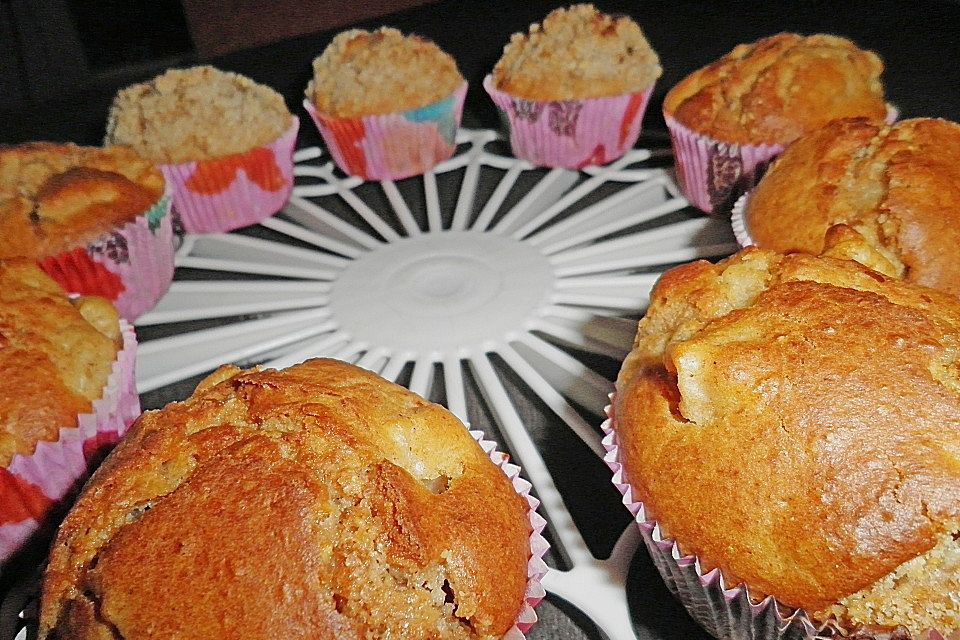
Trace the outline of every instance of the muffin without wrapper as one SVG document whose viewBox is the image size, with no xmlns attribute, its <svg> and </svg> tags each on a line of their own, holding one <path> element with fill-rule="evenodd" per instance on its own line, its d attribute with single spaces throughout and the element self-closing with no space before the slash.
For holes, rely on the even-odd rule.
<svg viewBox="0 0 960 640">
<path fill-rule="evenodd" d="M 190 399 L 144 415 L 91 480 L 59 531 L 44 578 L 39 637 L 100 638 L 105 630 L 130 638 L 159 627 L 177 638 L 243 637 L 248 638 L 498 638 L 528 625 L 543 566 L 538 557 L 545 550 L 532 504 L 451 413 L 363 369 L 332 360 L 312 360 L 285 370 L 244 371 L 226 366 L 203 382 Z"/>
<path fill-rule="evenodd" d="M 157 163 L 174 189 L 174 208 L 187 232 L 196 233 L 222 232 L 257 223 L 280 210 L 289 198 L 293 184 L 293 154 L 299 122 L 289 111 L 282 97 L 272 89 L 241 75 L 206 66 L 184 69 L 172 69 L 148 82 L 130 86 L 118 92 L 111 107 L 107 127 L 106 142 L 132 145 L 141 155 Z"/>
<path fill-rule="evenodd" d="M 319 57 L 313 61 L 313 77 L 306 88 L 304 104 L 321 133 L 328 149 L 341 170 L 348 174 L 371 180 L 395 180 L 424 173 L 453 155 L 467 86 L 452 57 L 433 43 L 415 35 L 405 36 L 396 29 L 383 27 L 375 31 L 350 30 L 338 34 Z"/>
<path fill-rule="evenodd" d="M 619 376 L 612 411 L 611 462 L 628 505 L 637 516 L 647 545 L 667 582 L 701 624 L 720 637 L 775 638 L 788 623 L 796 637 L 810 637 L 823 626 L 871 637 L 903 627 L 900 637 L 922 638 L 929 628 L 946 635 L 960 628 L 960 387 L 955 355 L 960 341 L 960 301 L 944 293 L 889 278 L 851 261 L 749 249 L 715 265 L 701 261 L 666 272 L 652 293 L 650 305 Z"/>
<path fill-rule="evenodd" d="M 690 202 L 705 212 L 728 214 L 735 200 L 758 181 L 770 160 L 783 151 L 784 147 L 804 133 L 818 128 L 837 118 L 863 117 L 882 122 L 889 115 L 880 78 L 884 65 L 875 53 L 862 50 L 845 38 L 822 34 L 807 36 L 783 33 L 738 46 L 721 59 L 688 75 L 669 91 L 662 106 L 673 144 L 679 182 Z"/>
<path fill-rule="evenodd" d="M 111 300 L 123 317 L 131 322 L 153 307 L 170 286 L 175 266 L 169 192 L 159 169 L 127 147 L 80 147 L 72 144 L 30 143 L 0 149 L 0 259 L 22 257 L 36 260 L 45 271 L 70 293 L 101 296 Z"/>
<path fill-rule="evenodd" d="M 650 46 L 636 22 L 625 16 L 614 17 L 599 12 L 593 5 L 581 4 L 552 11 L 541 24 L 531 24 L 528 33 L 514 34 L 484 86 L 507 120 L 514 155 L 540 166 L 579 168 L 588 164 L 603 164 L 620 157 L 635 144 L 654 84 L 662 72 L 657 55 Z"/>
<path fill-rule="evenodd" d="M 95 297 L 68 298 L 64 290 L 28 259 L 0 260 L 0 369 L 8 391 L 0 397 L 0 566 L 27 543 L 33 535 L 45 526 L 88 473 L 88 467 L 96 463 L 140 413 L 134 382 L 135 339 L 132 327 L 119 319 L 116 311 L 107 300 Z"/>
</svg>

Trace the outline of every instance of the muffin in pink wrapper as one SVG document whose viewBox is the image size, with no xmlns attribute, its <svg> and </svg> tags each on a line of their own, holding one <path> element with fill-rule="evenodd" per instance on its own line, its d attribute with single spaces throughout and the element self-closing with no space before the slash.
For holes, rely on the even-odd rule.
<svg viewBox="0 0 960 640">
<path fill-rule="evenodd" d="M 539 24 L 531 25 L 528 33 L 513 34 L 493 72 L 484 80 L 484 87 L 501 112 L 508 128 L 513 155 L 539 166 L 577 168 L 593 164 L 604 164 L 620 157 L 635 144 L 655 82 L 662 72 L 658 58 L 636 23 L 627 16 L 614 17 L 599 12 L 593 5 L 580 4 L 554 10 Z"/>
<path fill-rule="evenodd" d="M 289 198 L 293 185 L 293 154 L 300 120 L 291 115 L 282 97 L 275 91 L 244 76 L 206 66 L 172 69 L 148 82 L 130 86 L 117 93 L 110 110 L 106 138 L 107 143 L 131 145 L 143 156 L 158 164 L 173 188 L 173 208 L 185 231 L 191 233 L 217 233 L 255 224 L 279 211 Z"/>
<path fill-rule="evenodd" d="M 432 104 L 405 112 L 349 118 L 330 117 L 320 113 L 309 99 L 305 99 L 303 104 L 318 128 L 331 155 L 339 168 L 349 175 L 359 176 L 367 180 L 397 180 L 424 173 L 454 154 L 456 147 L 455 137 L 461 119 L 467 86 L 465 82 L 451 96 Z"/>
<path fill-rule="evenodd" d="M 121 319 L 108 301 L 90 296 L 69 300 L 60 287 L 28 260 L 0 261 L 0 333 L 4 342 L 0 363 L 6 383 L 19 391 L 17 396 L 0 399 L 5 424 L 0 427 L 0 564 L 7 560 L 62 511 L 65 502 L 140 414 L 134 374 L 136 340 L 133 328 Z"/>
<path fill-rule="evenodd" d="M 170 206 L 170 191 L 159 169 L 127 147 L 81 147 L 70 144 L 33 143 L 0 149 L 0 259 L 16 257 L 32 258 L 70 293 L 103 296 L 112 302 L 124 318 L 131 322 L 154 306 L 171 285 L 174 268 L 174 246 Z"/>
<path fill-rule="evenodd" d="M 396 180 L 424 173 L 454 154 L 456 147 L 456 133 L 460 123 L 467 86 L 452 57 L 432 42 L 415 35 L 405 35 L 395 29 L 384 27 L 375 31 L 349 30 L 338 34 L 313 62 L 313 76 L 305 90 L 304 106 L 316 124 L 336 164 L 345 173 L 369 180 Z"/>
<path fill-rule="evenodd" d="M 881 122 L 889 115 L 880 78 L 884 65 L 875 53 L 863 50 L 847 39 L 822 33 L 809 36 L 783 32 L 749 44 L 739 45 L 722 58 L 688 75 L 667 93 L 662 109 L 672 140 L 679 183 L 690 203 L 708 214 L 728 215 L 735 200 L 759 181 L 769 162 L 797 137 L 839 118 L 862 117 Z"/>
<path fill-rule="evenodd" d="M 517 468 L 478 432 L 471 432 L 450 412 L 360 367 L 329 359 L 312 359 L 282 370 L 223 367 L 204 380 L 190 398 L 144 414 L 94 475 L 59 529 L 44 577 L 38 636 L 85 639 L 109 625 L 131 638 L 158 627 L 175 637 L 306 637 L 322 639 L 353 637 L 521 639 L 536 619 L 533 607 L 543 596 L 544 523 Z M 115 603 L 94 624 L 70 611 L 84 611 L 92 600 Z M 96 579 L 97 592 L 76 588 Z"/>
<path fill-rule="evenodd" d="M 937 365 L 960 336 L 960 302 L 948 294 L 886 277 L 853 261 L 749 248 L 715 265 L 701 260 L 667 272 L 656 285 L 632 350 L 623 363 L 604 428 L 607 465 L 667 586 L 702 626 L 718 638 L 780 639 L 840 636 L 879 640 L 952 638 L 960 633 L 960 468 L 952 463 L 959 438 L 960 395 L 957 374 L 940 375 Z"/>
</svg>

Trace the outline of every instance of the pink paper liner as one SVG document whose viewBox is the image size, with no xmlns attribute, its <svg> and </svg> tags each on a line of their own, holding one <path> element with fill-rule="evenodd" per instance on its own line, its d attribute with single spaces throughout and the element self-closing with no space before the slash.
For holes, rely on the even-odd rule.
<svg viewBox="0 0 960 640">
<path fill-rule="evenodd" d="M 280 137 L 268 144 L 246 152 L 202 161 L 160 165 L 160 169 L 173 188 L 173 206 L 183 225 L 184 230 L 189 233 L 220 233 L 258 223 L 280 210 L 289 199 L 293 186 L 293 153 L 299 127 L 299 118 L 292 116 L 292 124 Z"/>
<path fill-rule="evenodd" d="M 31 455 L 15 455 L 5 470 L 19 483 L 25 483 L 52 501 L 51 510 L 59 502 L 70 496 L 81 480 L 86 478 L 90 471 L 90 466 L 99 462 L 103 454 L 119 440 L 140 414 L 140 405 L 135 382 L 136 337 L 133 328 L 123 319 L 120 323 L 124 346 L 118 353 L 100 399 L 92 402 L 92 412 L 78 415 L 77 426 L 64 427 L 59 430 L 59 439 L 54 442 L 39 442 Z M 49 510 L 39 518 L 29 518 L 15 522 L 0 524 L 0 564 L 16 552 L 43 523 L 42 518 Z M 6 500 L 0 506 L 0 511 L 15 506 Z"/>
<path fill-rule="evenodd" d="M 511 148 L 515 156 L 538 166 L 580 169 L 588 165 L 602 165 L 621 157 L 635 144 L 640 132 L 642 122 L 654 85 L 644 91 L 616 96 L 578 100 L 556 101 L 535 101 L 518 98 L 496 88 L 491 75 L 487 75 L 482 84 L 503 115 L 509 128 Z"/>
<path fill-rule="evenodd" d="M 528 504 L 528 517 L 531 530 L 530 539 L 530 556 L 527 567 L 528 579 L 523 606 L 515 621 L 514 626 L 503 636 L 503 640 L 523 640 L 538 618 L 534 609 L 545 596 L 546 592 L 541 583 L 542 578 L 546 575 L 548 568 L 542 558 L 549 548 L 549 544 L 542 534 L 547 522 L 535 511 L 541 502 L 530 494 L 532 484 L 520 477 L 520 467 L 509 462 L 509 455 L 496 450 L 496 443 L 485 439 L 482 431 L 470 430 L 469 433 L 489 456 L 492 462 L 502 470 L 511 482 L 515 490 Z"/>
<path fill-rule="evenodd" d="M 785 149 L 785 144 L 765 144 L 753 145 L 721 142 L 709 136 L 695 132 L 665 113 L 664 117 L 671 137 L 676 167 L 676 175 L 679 186 L 690 203 L 707 214 L 728 215 L 734 201 L 743 193 L 757 184 L 771 161 Z"/>
<path fill-rule="evenodd" d="M 715 637 L 742 640 L 817 640 L 824 638 L 846 636 L 848 632 L 840 630 L 836 620 L 830 619 L 817 625 L 802 609 L 794 609 L 779 602 L 772 596 L 767 596 L 758 602 L 750 595 L 749 587 L 741 583 L 729 589 L 719 568 L 703 573 L 698 556 L 683 554 L 677 542 L 663 535 L 658 522 L 641 500 L 635 500 L 628 475 L 619 457 L 619 446 L 614 409 L 614 394 L 610 395 L 611 404 L 605 408 L 607 419 L 600 425 L 605 435 L 602 441 L 605 451 L 604 461 L 612 472 L 612 482 L 623 497 L 623 503 L 634 517 L 647 550 L 668 588 L 700 625 Z M 933 630 L 926 630 L 917 640 L 942 640 L 945 636 Z"/>
<path fill-rule="evenodd" d="M 135 321 L 139 316 L 153 308 L 170 287 L 174 271 L 174 237 L 172 225 L 170 187 L 168 183 L 166 192 L 155 205 L 132 221 L 117 229 L 106 233 L 88 245 L 37 261 L 39 266 L 69 293 L 101 296 L 111 300 L 121 317 L 130 322 Z"/>
<path fill-rule="evenodd" d="M 330 153 L 337 165 L 344 173 L 361 177 L 366 180 L 396 180 L 425 173 L 441 162 L 452 157 L 456 149 L 456 132 L 460 124 L 468 86 L 465 82 L 450 96 L 430 105 L 404 112 L 351 118 L 338 118 L 324 115 L 317 110 L 309 96 L 312 92 L 312 81 L 307 90 L 308 97 L 302 103 L 319 130 Z"/>
<path fill-rule="evenodd" d="M 750 191 L 740 196 L 735 203 L 731 212 L 731 226 L 737 241 L 741 248 L 747 247 L 755 244 L 747 228 L 745 216 L 745 212 L 750 196 Z"/>
</svg>

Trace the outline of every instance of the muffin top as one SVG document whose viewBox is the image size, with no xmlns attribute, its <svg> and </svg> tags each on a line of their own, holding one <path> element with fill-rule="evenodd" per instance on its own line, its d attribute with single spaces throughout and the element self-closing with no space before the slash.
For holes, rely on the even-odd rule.
<svg viewBox="0 0 960 640">
<path fill-rule="evenodd" d="M 781 33 L 750 44 L 739 45 L 719 60 L 690 74 L 669 91 L 664 102 L 664 112 L 685 126 L 723 142 L 760 144 L 765 143 L 787 144 L 802 134 L 837 118 L 863 117 L 881 121 L 887 116 L 883 88 L 880 79 L 884 64 L 876 54 L 860 49 L 848 39 L 824 34 L 805 36 L 789 33 Z"/>
<path fill-rule="evenodd" d="M 0 147 L 0 259 L 20 256 L 36 258 L 57 254 L 91 242 L 104 233 L 136 218 L 158 202 L 164 190 L 164 179 L 158 168 L 127 147 L 81 147 L 71 144 L 29 143 L 25 145 Z"/>
<path fill-rule="evenodd" d="M 312 360 L 286 370 L 243 371 L 227 366 L 204 381 L 190 399 L 144 414 L 94 476 L 64 522 L 53 547 L 43 585 L 40 638 L 100 638 L 112 632 L 125 639 L 147 638 L 155 627 L 176 638 L 457 638 L 499 638 L 510 629 L 524 602 L 530 534 L 525 502 L 453 414 L 363 369 L 332 360 Z"/>
<path fill-rule="evenodd" d="M 185 69 L 171 69 L 148 82 L 132 85 L 118 92 L 111 107 L 107 125 L 106 143 L 131 145 L 143 156 L 158 163 L 180 163 L 210 159 L 244 152 L 271 142 L 279 137 L 291 126 L 292 117 L 281 95 L 272 89 L 239 74 L 222 71 L 211 66 L 198 66 Z"/>
<path fill-rule="evenodd" d="M 614 416 L 628 478 L 638 497 L 685 553 L 698 555 L 704 571 L 719 566 L 730 585 L 744 580 L 754 596 L 770 594 L 823 620 L 829 609 L 845 625 L 905 626 L 918 637 L 920 629 L 960 630 L 960 430 L 960 301 L 947 294 L 886 277 L 855 262 L 750 248 L 716 265 L 699 260 L 666 273 L 652 291 L 651 302 L 617 381 Z"/>
<path fill-rule="evenodd" d="M 0 373 L 5 383 L 0 397 L 0 467 L 6 467 L 15 454 L 32 454 L 38 442 L 57 440 L 59 428 L 76 426 L 78 414 L 90 412 L 93 401 L 100 398 L 121 343 L 118 315 L 110 303 L 102 298 L 88 297 L 69 299 L 59 285 L 39 269 L 31 259 L 0 260 Z"/>
<path fill-rule="evenodd" d="M 612 16 L 601 13 L 592 4 L 579 4 L 552 11 L 541 24 L 532 23 L 527 34 L 514 33 L 492 73 L 496 88 L 521 98 L 544 101 L 580 99 L 613 96 L 643 91 L 649 88 L 662 73 L 658 57 L 645 38 L 639 25 L 627 16 Z"/>
<path fill-rule="evenodd" d="M 893 273 L 914 282 L 960 295 L 960 263 L 957 259 L 957 248 L 960 244 L 960 124 L 938 119 L 921 118 L 902 121 L 890 126 L 858 119 L 839 121 L 801 137 L 779 158 L 751 194 L 744 216 L 749 233 L 757 245 L 783 252 L 800 251 L 816 254 L 823 249 L 827 229 L 842 223 L 855 229 L 894 266 Z"/>
<path fill-rule="evenodd" d="M 338 34 L 313 62 L 313 78 L 304 92 L 320 113 L 332 117 L 349 118 L 409 111 L 435 103 L 449 96 L 465 82 L 452 57 L 430 41 L 415 35 L 405 36 L 394 28 L 383 27 L 373 32 L 353 29 Z"/>
</svg>

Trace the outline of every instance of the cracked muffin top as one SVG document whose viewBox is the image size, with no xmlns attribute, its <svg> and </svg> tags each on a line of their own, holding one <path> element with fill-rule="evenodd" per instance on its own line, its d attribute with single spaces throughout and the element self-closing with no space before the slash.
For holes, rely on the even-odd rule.
<svg viewBox="0 0 960 640">
<path fill-rule="evenodd" d="M 819 621 L 835 614 L 844 627 L 907 628 L 916 639 L 924 629 L 960 630 L 960 323 L 960 301 L 944 293 L 889 278 L 851 261 L 749 248 L 720 263 L 695 262 L 665 273 L 651 294 L 651 302 L 617 381 L 614 416 L 627 476 L 637 496 L 684 553 L 698 555 L 704 571 L 719 566 L 730 586 L 744 580 L 754 596 L 773 595 L 788 606 L 804 608 Z"/>
<path fill-rule="evenodd" d="M 413 34 L 405 36 L 395 28 L 382 27 L 372 32 L 355 29 L 339 33 L 313 62 L 313 77 L 306 90 L 306 96 L 322 115 L 343 118 L 350 118 L 407 111 L 430 105 L 450 96 L 465 82 L 453 58 L 432 42 Z"/>
<path fill-rule="evenodd" d="M 183 69 L 171 69 L 147 82 L 130 86 L 118 92 L 113 101 L 109 114 L 105 139 L 107 143 L 129 145 L 146 158 L 158 163 L 180 163 L 210 159 L 245 152 L 276 140 L 291 126 L 292 117 L 281 95 L 268 86 L 257 83 L 245 76 L 206 65 Z"/>
<path fill-rule="evenodd" d="M 5 384 L 0 397 L 0 467 L 6 467 L 15 454 L 31 455 L 40 441 L 57 441 L 60 427 L 76 427 L 78 414 L 90 412 L 93 402 L 101 397 L 117 353 L 122 344 L 117 312 L 107 300 L 95 297 L 68 298 L 65 292 L 30 259 L 0 260 L 0 368 Z"/>
<path fill-rule="evenodd" d="M 800 251 L 817 254 L 824 248 L 827 231 L 836 225 L 846 225 L 864 237 L 889 263 L 884 271 L 916 283 L 960 295 L 960 261 L 956 260 L 960 239 L 960 124 L 944 120 L 923 118 L 902 121 L 891 126 L 859 120 L 838 121 L 799 139 L 778 159 L 751 194 L 744 216 L 749 234 L 758 246 L 784 252 Z"/>
<path fill-rule="evenodd" d="M 0 258 L 29 257 L 38 258 L 57 254 L 91 242 L 104 233 L 133 220 L 159 202 L 166 182 L 158 168 L 127 146 L 113 146 L 105 148 L 38 142 L 14 146 L 0 146 Z"/>
<path fill-rule="evenodd" d="M 658 57 L 647 41 L 639 25 L 627 16 L 612 16 L 599 12 L 592 4 L 579 4 L 553 11 L 540 23 L 531 24 L 528 33 L 514 33 L 492 73 L 496 88 L 521 98 L 544 101 L 580 99 L 614 96 L 647 90 L 662 74 Z"/>
<path fill-rule="evenodd" d="M 723 142 L 759 144 L 766 143 L 787 144 L 801 135 L 838 118 L 862 117 L 883 121 L 887 113 L 881 77 L 883 63 L 875 53 L 859 49 L 854 43 L 841 37 L 822 34 L 807 36 L 790 33 L 782 33 L 747 44 L 741 44 L 719 60 L 690 74 L 670 90 L 664 99 L 664 112 L 688 128 Z"/>
<path fill-rule="evenodd" d="M 94 476 L 64 522 L 53 545 L 42 593 L 40 638 L 154 638 L 160 628 L 165 638 L 396 638 L 493 639 L 509 631 L 524 602 L 530 534 L 525 502 L 453 414 L 363 369 L 332 360 L 312 360 L 282 371 L 223 368 L 204 381 L 190 399 L 144 414 Z"/>
</svg>

